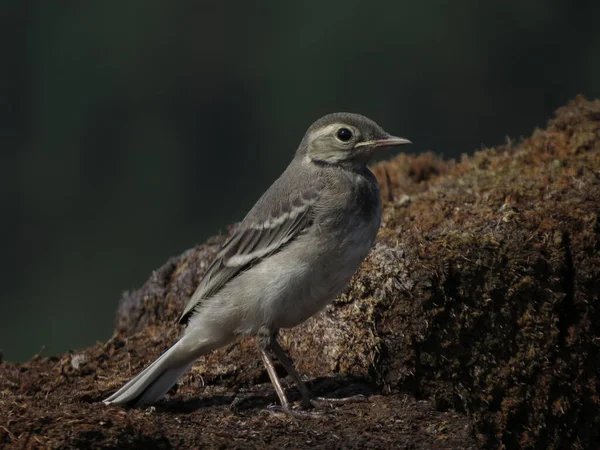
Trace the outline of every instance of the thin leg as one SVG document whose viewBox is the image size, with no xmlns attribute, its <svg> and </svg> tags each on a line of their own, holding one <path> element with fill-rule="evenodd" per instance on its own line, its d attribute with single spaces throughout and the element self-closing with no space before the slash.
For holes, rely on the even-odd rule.
<svg viewBox="0 0 600 450">
<path fill-rule="evenodd" d="M 289 402 L 277 374 L 273 363 L 267 351 L 271 344 L 275 333 L 271 330 L 265 327 L 264 327 L 259 330 L 257 337 L 257 343 L 262 360 L 267 370 L 267 372 L 281 403 L 284 410 L 289 410 Z"/>
<path fill-rule="evenodd" d="M 262 360 L 267 370 L 268 374 L 278 396 L 282 406 L 284 410 L 289 410 L 289 402 L 280 381 L 278 377 L 274 366 L 266 350 L 259 346 L 259 348 Z"/>
<path fill-rule="evenodd" d="M 257 341 L 262 360 L 266 368 L 271 381 L 280 400 L 283 411 L 294 421 L 298 418 L 307 418 L 311 417 L 320 418 L 319 415 L 296 411 L 292 410 L 282 385 L 277 374 L 273 363 L 268 353 L 267 349 L 273 349 L 272 344 L 274 340 L 274 332 L 267 329 L 261 329 L 257 337 Z M 301 391 L 306 393 L 310 398 L 310 395 L 300 378 L 293 368 L 291 361 L 277 343 L 276 348 L 281 351 L 285 357 L 285 362 L 284 366 L 290 366 L 295 374 L 294 379 L 302 386 Z"/>
<path fill-rule="evenodd" d="M 277 394 L 284 412 L 292 419 L 309 417 L 318 418 L 323 417 L 317 413 L 295 411 L 290 408 L 290 404 L 282 385 L 276 372 L 275 367 L 268 353 L 269 349 L 273 351 L 278 359 L 297 385 L 302 397 L 302 407 L 308 408 L 312 406 L 322 406 L 322 402 L 329 403 L 338 403 L 353 402 L 359 400 L 364 400 L 364 396 L 355 396 L 343 399 L 323 399 L 319 398 L 313 400 L 310 392 L 293 366 L 293 362 L 276 340 L 277 331 L 273 331 L 267 328 L 261 328 L 257 336 L 257 342 L 261 357 L 273 386 Z"/>
<path fill-rule="evenodd" d="M 296 370 L 290 357 L 280 345 L 276 339 L 276 335 L 275 334 L 268 344 L 273 352 L 297 385 L 302 397 L 302 407 L 305 408 L 326 406 L 323 404 L 345 404 L 365 401 L 366 399 L 362 394 L 341 398 L 330 398 L 318 397 L 314 398 Z"/>
<path fill-rule="evenodd" d="M 308 408 L 312 406 L 311 400 L 312 396 L 310 392 L 294 367 L 292 360 L 278 342 L 275 336 L 270 341 L 270 347 L 287 372 L 292 378 L 296 384 L 302 397 L 302 407 Z"/>
</svg>

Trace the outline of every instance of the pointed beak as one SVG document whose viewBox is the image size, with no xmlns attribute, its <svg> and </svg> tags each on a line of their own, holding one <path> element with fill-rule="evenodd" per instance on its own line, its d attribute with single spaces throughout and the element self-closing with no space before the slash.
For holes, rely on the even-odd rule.
<svg viewBox="0 0 600 450">
<path fill-rule="evenodd" d="M 374 148 L 396 146 L 408 144 L 412 144 L 412 142 L 406 139 L 389 135 L 390 136 L 380 139 L 360 142 L 354 147 L 370 146 L 368 147 Z"/>
<path fill-rule="evenodd" d="M 385 137 L 387 138 L 372 141 L 372 145 L 375 147 L 383 147 L 396 146 L 408 144 L 413 144 L 410 140 L 398 137 L 392 136 Z"/>
</svg>

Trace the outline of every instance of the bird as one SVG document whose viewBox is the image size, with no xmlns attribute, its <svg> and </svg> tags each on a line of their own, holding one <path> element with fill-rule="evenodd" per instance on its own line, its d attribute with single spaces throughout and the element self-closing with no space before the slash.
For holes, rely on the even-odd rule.
<svg viewBox="0 0 600 450">
<path fill-rule="evenodd" d="M 216 255 L 186 306 L 179 320 L 186 327 L 179 339 L 155 361 L 103 402 L 122 406 L 143 407 L 151 405 L 163 397 L 198 357 L 245 336 L 254 336 L 260 355 L 283 409 L 291 412 L 291 405 L 279 379 L 269 351 L 273 353 L 297 385 L 302 398 L 301 407 L 310 407 L 312 397 L 289 357 L 277 340 L 279 330 L 297 326 L 320 311 L 340 294 L 373 246 L 380 225 L 382 207 L 377 179 L 367 166 L 373 155 L 380 148 L 410 144 L 409 140 L 391 135 L 371 119 L 358 114 L 341 112 L 325 115 L 313 123 L 305 133 L 290 163 L 281 175 L 258 200 Z"/>
</svg>

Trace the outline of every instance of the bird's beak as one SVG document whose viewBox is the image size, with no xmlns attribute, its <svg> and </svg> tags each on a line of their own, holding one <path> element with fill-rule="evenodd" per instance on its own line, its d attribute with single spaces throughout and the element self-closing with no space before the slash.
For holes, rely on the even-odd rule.
<svg viewBox="0 0 600 450">
<path fill-rule="evenodd" d="M 412 144 L 411 141 L 403 138 L 392 136 L 388 136 L 382 139 L 366 141 L 358 143 L 355 147 L 368 146 L 375 148 L 379 147 L 400 146 L 398 145 Z"/>
<path fill-rule="evenodd" d="M 374 147 L 381 147 L 396 146 L 408 144 L 413 144 L 410 140 L 394 136 L 388 136 L 388 137 L 374 141 L 373 144 Z"/>
</svg>

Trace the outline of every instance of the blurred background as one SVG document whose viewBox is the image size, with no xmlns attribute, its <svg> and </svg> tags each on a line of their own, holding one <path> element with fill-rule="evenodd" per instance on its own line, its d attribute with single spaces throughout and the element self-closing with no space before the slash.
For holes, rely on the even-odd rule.
<svg viewBox="0 0 600 450">
<path fill-rule="evenodd" d="M 512 0 L 488 2 L 338 0 L 323 2 L 242 1 L 162 2 L 156 1 L 34 2 L 0 1 L 0 148 L 2 257 L 0 261 L 0 346 L 6 360 L 25 360 L 40 352 L 45 356 L 106 340 L 112 333 L 114 312 L 122 292 L 139 287 L 166 259 L 202 242 L 241 218 L 289 162 L 306 128 L 322 114 L 342 110 L 360 112 L 378 121 L 387 131 L 413 140 L 410 152 L 432 151 L 449 159 L 529 134 L 552 117 L 554 110 L 579 94 L 600 98 L 600 2 Z"/>
</svg>

